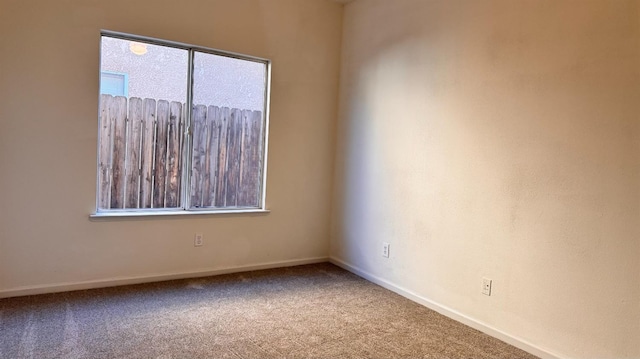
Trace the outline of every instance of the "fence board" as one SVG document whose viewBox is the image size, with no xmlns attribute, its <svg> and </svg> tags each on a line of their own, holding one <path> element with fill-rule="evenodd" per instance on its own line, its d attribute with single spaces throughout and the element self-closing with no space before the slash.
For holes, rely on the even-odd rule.
<svg viewBox="0 0 640 359">
<path fill-rule="evenodd" d="M 238 207 L 254 207 L 259 205 L 259 189 L 261 185 L 259 181 L 260 177 L 260 150 L 262 115 L 261 111 L 252 111 L 246 110 L 242 112 L 243 116 L 243 121 L 240 180 L 238 188 Z"/>
<path fill-rule="evenodd" d="M 170 113 L 167 138 L 167 182 L 165 207 L 170 208 L 179 206 L 180 194 L 180 163 L 182 124 L 182 104 L 178 102 L 171 102 L 170 107 Z"/>
<path fill-rule="evenodd" d="M 227 154 L 227 146 L 230 117 L 230 109 L 226 107 L 219 109 L 219 128 L 220 126 L 219 135 L 218 167 L 217 171 L 215 197 L 215 207 L 224 207 L 226 198 L 226 186 Z"/>
<path fill-rule="evenodd" d="M 227 171 L 225 175 L 226 185 L 226 194 L 225 207 L 233 207 L 237 206 L 237 191 L 238 187 L 240 170 L 241 150 L 242 118 L 242 112 L 238 110 L 231 111 L 229 126 L 227 149 Z"/>
<path fill-rule="evenodd" d="M 252 138 L 253 150 L 251 166 L 252 170 L 252 180 L 255 185 L 255 199 L 251 205 L 254 206 L 258 206 L 262 204 L 263 181 L 264 159 L 263 155 L 266 150 L 264 142 L 265 138 L 264 133 L 266 131 L 264 119 L 262 111 L 252 111 Z"/>
<path fill-rule="evenodd" d="M 99 165 L 99 177 L 98 181 L 99 185 L 98 196 L 98 208 L 103 209 L 110 208 L 111 164 L 112 132 L 112 122 L 110 119 L 109 113 L 113 97 L 109 95 L 101 95 L 100 102 L 100 120 Z"/>
<path fill-rule="evenodd" d="M 203 193 L 203 207 L 211 207 L 215 205 L 215 200 L 217 185 L 217 177 L 219 154 L 220 125 L 221 121 L 221 109 L 215 106 L 208 106 L 207 121 L 208 130 L 207 137 L 206 167 L 206 171 Z"/>
<path fill-rule="evenodd" d="M 241 122 L 240 146 L 241 150 L 239 179 L 238 183 L 237 206 L 241 207 L 246 206 L 246 202 L 250 201 L 247 187 L 245 183 L 246 178 L 248 178 L 248 171 L 250 159 L 250 153 L 251 125 L 250 121 L 251 111 L 247 110 L 243 110 L 241 113 L 242 124 Z"/>
<path fill-rule="evenodd" d="M 167 145 L 167 137 L 169 118 L 169 102 L 164 100 L 157 100 L 156 119 L 156 129 L 154 173 L 153 208 L 165 208 L 166 171 Z"/>
<path fill-rule="evenodd" d="M 155 100 L 146 98 L 143 102 L 143 123 L 141 159 L 140 200 L 140 208 L 152 208 L 153 173 L 154 152 L 155 142 L 155 128 L 156 102 Z"/>
<path fill-rule="evenodd" d="M 251 131 L 252 154 L 250 167 L 251 171 L 251 181 L 253 185 L 252 189 L 254 194 L 253 201 L 247 205 L 258 206 L 262 203 L 262 190 L 263 184 L 262 179 L 264 164 L 263 160 L 264 142 L 264 130 L 265 132 L 263 113 L 260 111 L 252 111 L 252 133 Z"/>
<path fill-rule="evenodd" d="M 113 106 L 111 107 L 110 114 L 111 120 L 114 121 L 113 141 L 112 164 L 112 174 L 111 199 L 111 208 L 124 208 L 125 172 L 125 161 L 126 155 L 125 142 L 126 130 L 127 108 L 127 98 L 120 96 L 116 96 L 112 102 Z"/>
<path fill-rule="evenodd" d="M 208 207 L 208 201 L 210 201 L 210 185 L 212 178 L 210 171 L 211 144 L 211 140 L 210 136 L 214 130 L 212 127 L 212 121 L 215 114 L 209 111 L 207 106 L 202 110 L 206 113 L 205 120 L 201 129 L 202 133 L 196 134 L 194 132 L 194 136 L 199 136 L 204 142 L 203 146 L 204 150 L 201 165 L 200 179 L 201 191 L 199 207 Z"/>
<path fill-rule="evenodd" d="M 207 145 L 206 130 L 206 125 L 207 107 L 203 105 L 198 105 L 193 107 L 192 116 L 193 130 L 192 141 L 192 145 L 191 182 L 191 207 L 202 207 L 202 192 L 203 186 L 204 164 L 206 156 Z"/>
<path fill-rule="evenodd" d="M 139 208 L 140 182 L 140 158 L 142 123 L 142 112 L 143 114 L 142 99 L 133 97 L 129 99 L 129 115 L 127 121 L 126 154 L 125 182 L 126 186 L 124 201 L 125 208 Z"/>
</svg>

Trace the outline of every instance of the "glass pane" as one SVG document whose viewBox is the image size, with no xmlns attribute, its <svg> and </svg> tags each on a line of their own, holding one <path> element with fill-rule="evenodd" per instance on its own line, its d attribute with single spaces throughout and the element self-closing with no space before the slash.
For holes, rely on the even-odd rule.
<svg viewBox="0 0 640 359">
<path fill-rule="evenodd" d="M 115 96 L 128 96 L 127 91 L 127 83 L 126 74 L 121 74 L 102 72 L 100 82 L 100 94 L 107 94 Z"/>
<path fill-rule="evenodd" d="M 184 125 L 187 94 L 188 52 L 180 49 L 103 36 L 101 51 L 101 83 L 100 108 L 98 209 L 173 208 L 181 206 L 181 167 L 182 129 Z"/>
<path fill-rule="evenodd" d="M 192 173 L 190 191 L 191 208 L 253 208 L 261 206 L 264 116 L 266 85 L 266 64 L 258 62 L 199 52 L 194 53 L 193 94 L 194 103 L 192 116 L 193 132 Z"/>
</svg>

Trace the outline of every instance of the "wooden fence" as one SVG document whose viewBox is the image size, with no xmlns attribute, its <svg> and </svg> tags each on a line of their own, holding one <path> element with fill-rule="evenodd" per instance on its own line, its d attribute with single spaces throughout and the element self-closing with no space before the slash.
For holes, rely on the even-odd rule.
<svg viewBox="0 0 640 359">
<path fill-rule="evenodd" d="M 185 129 L 186 107 L 183 103 L 162 100 L 118 97 L 102 94 L 100 101 L 99 187 L 98 200 L 98 209 L 149 208 L 172 208 L 181 207 L 182 173 L 185 146 L 182 135 Z M 195 105 L 192 111 L 192 125 L 191 182 L 188 188 L 191 207 L 203 208 L 256 207 L 260 204 L 262 137 L 262 113 L 257 111 L 223 108 L 213 106 Z"/>
</svg>

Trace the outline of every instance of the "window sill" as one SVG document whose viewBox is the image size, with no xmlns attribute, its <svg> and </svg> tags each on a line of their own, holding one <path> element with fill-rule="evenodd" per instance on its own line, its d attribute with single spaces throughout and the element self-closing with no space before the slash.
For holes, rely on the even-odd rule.
<svg viewBox="0 0 640 359">
<path fill-rule="evenodd" d="M 211 215 L 232 215 L 236 214 L 240 215 L 247 214 L 267 214 L 271 210 L 261 209 L 246 208 L 244 209 L 212 210 L 193 210 L 189 211 L 183 210 L 169 210 L 147 211 L 125 211 L 127 210 L 120 211 L 96 212 L 89 215 L 90 219 L 124 218 L 139 217 L 153 217 L 176 216 L 188 216 Z"/>
</svg>

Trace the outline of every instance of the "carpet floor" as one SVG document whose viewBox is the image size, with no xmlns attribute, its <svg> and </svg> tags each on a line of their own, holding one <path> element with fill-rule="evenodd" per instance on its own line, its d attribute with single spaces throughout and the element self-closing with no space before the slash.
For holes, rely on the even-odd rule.
<svg viewBox="0 0 640 359">
<path fill-rule="evenodd" d="M 319 264 L 175 281 L 4 299 L 0 299 L 0 358 L 12 359 L 136 358 L 392 358 L 535 358 L 534 356 L 439 314 L 331 264 Z"/>
</svg>

